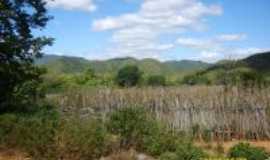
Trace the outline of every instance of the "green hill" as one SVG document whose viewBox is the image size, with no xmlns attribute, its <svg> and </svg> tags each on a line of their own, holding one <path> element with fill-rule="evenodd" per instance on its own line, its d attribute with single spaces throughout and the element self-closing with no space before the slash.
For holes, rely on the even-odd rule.
<svg viewBox="0 0 270 160">
<path fill-rule="evenodd" d="M 211 65 L 211 64 L 199 61 L 191 61 L 187 60 L 179 61 L 171 61 L 161 62 L 157 60 L 148 58 L 149 59 L 144 59 L 140 60 L 133 58 L 129 57 L 123 58 L 118 58 L 101 61 L 95 60 L 88 60 L 83 58 L 75 57 L 62 56 L 50 55 L 46 55 L 35 62 L 39 65 L 45 66 L 50 72 L 59 73 L 71 74 L 78 73 L 85 71 L 87 68 L 91 68 L 97 73 L 103 74 L 108 73 L 115 73 L 121 68 L 126 65 L 135 65 L 139 66 L 142 71 L 146 74 L 163 74 L 167 75 L 180 74 L 186 72 L 195 71 L 205 69 Z"/>
<path fill-rule="evenodd" d="M 248 80 L 248 79 L 256 81 L 261 80 L 259 81 L 264 80 L 269 81 L 270 79 L 270 52 L 267 52 L 263 53 L 259 53 L 240 60 L 235 61 L 227 60 L 223 60 L 209 67 L 208 68 L 195 73 L 195 74 L 188 75 L 184 78 L 184 82 L 183 83 L 193 84 L 202 83 L 219 84 L 223 84 L 227 82 L 237 83 L 238 82 L 243 80 L 244 79 Z"/>
<path fill-rule="evenodd" d="M 242 61 L 249 67 L 255 70 L 262 72 L 270 72 L 270 52 L 264 52 L 266 53 L 261 53 L 253 55 L 243 60 Z"/>
<path fill-rule="evenodd" d="M 266 52 L 262 53 L 259 53 L 255 54 L 243 59 L 235 61 L 228 60 L 224 60 L 219 62 L 212 66 L 206 69 L 206 71 L 214 71 L 218 69 L 231 69 L 244 68 L 256 71 L 257 72 L 266 73 L 270 72 L 270 52 Z"/>
</svg>

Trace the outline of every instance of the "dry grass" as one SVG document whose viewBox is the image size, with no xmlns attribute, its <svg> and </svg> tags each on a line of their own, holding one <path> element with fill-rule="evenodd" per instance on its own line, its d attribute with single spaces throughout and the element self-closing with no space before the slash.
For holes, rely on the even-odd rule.
<svg viewBox="0 0 270 160">
<path fill-rule="evenodd" d="M 202 148 L 206 151 L 211 155 L 217 155 L 217 151 L 216 149 L 218 145 L 221 145 L 223 147 L 224 151 L 224 155 L 226 155 L 231 147 L 232 147 L 237 144 L 241 142 L 246 142 L 251 144 L 252 146 L 257 147 L 261 147 L 265 149 L 266 151 L 270 153 L 270 141 L 246 141 L 232 140 L 234 141 L 218 142 L 212 142 L 208 143 L 202 142 L 195 142 L 195 145 Z M 209 147 L 210 146 L 212 147 Z"/>
<path fill-rule="evenodd" d="M 159 120 L 165 122 L 170 129 L 185 131 L 191 131 L 194 126 L 198 126 L 198 134 L 202 135 L 207 130 L 211 130 L 210 137 L 214 138 L 231 140 L 232 138 L 243 139 L 243 138 L 254 139 L 270 138 L 269 123 L 269 119 L 267 111 L 270 105 L 270 88 L 265 88 L 261 89 L 255 88 L 236 88 L 238 87 L 227 88 L 215 86 L 204 86 L 188 87 L 145 88 L 115 89 L 110 88 L 74 90 L 69 91 L 59 95 L 55 95 L 49 98 L 55 101 L 65 114 L 77 114 L 81 116 L 99 116 L 106 118 L 107 114 L 118 108 L 129 106 L 144 106 Z"/>
<path fill-rule="evenodd" d="M 31 160 L 31 158 L 27 158 L 29 157 L 25 154 L 21 152 L 14 150 L 8 149 L 10 150 L 4 149 L 6 150 L 0 149 L 0 160 Z"/>
</svg>

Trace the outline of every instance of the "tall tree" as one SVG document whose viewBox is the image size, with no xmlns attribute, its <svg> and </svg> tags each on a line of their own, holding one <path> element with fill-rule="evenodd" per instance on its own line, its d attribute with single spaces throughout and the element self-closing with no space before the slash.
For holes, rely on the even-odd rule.
<svg viewBox="0 0 270 160">
<path fill-rule="evenodd" d="M 117 74 L 116 79 L 115 79 L 117 84 L 120 86 L 125 87 L 132 87 L 137 85 L 142 76 L 142 73 L 137 66 L 132 65 L 128 65 L 124 67 L 119 70 Z"/>
<path fill-rule="evenodd" d="M 48 21 L 51 17 L 47 15 L 46 5 L 45 1 L 41 0 L 0 0 L 0 112 L 8 107 L 12 106 L 13 102 L 18 98 L 18 92 L 20 92 L 24 95 L 21 96 L 31 95 L 35 95 L 35 88 L 33 85 L 29 85 L 32 89 L 22 92 L 22 89 L 22 88 L 28 86 L 24 84 L 27 84 L 37 82 L 40 78 L 41 70 L 33 65 L 34 59 L 42 56 L 42 49 L 43 47 L 52 43 L 52 39 L 45 37 L 34 36 L 33 31 L 35 29 L 43 29 Z M 25 96 L 25 101 L 27 98 Z"/>
</svg>

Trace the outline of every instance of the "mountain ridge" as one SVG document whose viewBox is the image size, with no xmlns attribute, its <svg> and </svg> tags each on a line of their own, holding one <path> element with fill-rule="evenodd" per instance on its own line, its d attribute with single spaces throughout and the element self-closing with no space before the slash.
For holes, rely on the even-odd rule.
<svg viewBox="0 0 270 160">
<path fill-rule="evenodd" d="M 36 60 L 36 64 L 44 66 L 50 70 L 59 73 L 75 73 L 82 72 L 88 68 L 92 68 L 99 73 L 113 73 L 117 71 L 121 68 L 126 65 L 135 65 L 139 66 L 142 71 L 148 74 L 176 74 L 182 72 L 196 71 L 197 70 L 205 69 L 212 65 L 212 64 L 200 61 L 186 60 L 181 60 L 177 61 L 175 60 L 162 62 L 158 60 L 150 58 L 142 59 L 137 59 L 132 57 L 128 57 L 116 58 L 105 60 L 89 60 L 81 57 L 67 56 L 49 55 L 45 55 L 40 59 Z"/>
</svg>

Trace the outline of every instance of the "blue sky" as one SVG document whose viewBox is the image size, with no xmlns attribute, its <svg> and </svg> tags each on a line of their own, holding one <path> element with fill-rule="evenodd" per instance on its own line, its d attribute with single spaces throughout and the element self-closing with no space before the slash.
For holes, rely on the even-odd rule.
<svg viewBox="0 0 270 160">
<path fill-rule="evenodd" d="M 48 25 L 45 30 L 39 31 L 38 34 L 54 37 L 55 41 L 54 45 L 45 49 L 45 53 L 84 57 L 90 59 L 105 59 L 129 56 L 139 58 L 155 58 L 161 60 L 174 60 L 187 59 L 200 60 L 212 62 L 225 58 L 241 58 L 257 52 L 262 52 L 270 49 L 270 0 L 160 0 L 55 0 L 52 2 L 48 0 L 49 14 L 55 18 L 48 23 Z"/>
</svg>

